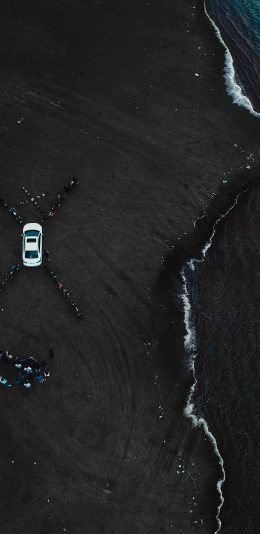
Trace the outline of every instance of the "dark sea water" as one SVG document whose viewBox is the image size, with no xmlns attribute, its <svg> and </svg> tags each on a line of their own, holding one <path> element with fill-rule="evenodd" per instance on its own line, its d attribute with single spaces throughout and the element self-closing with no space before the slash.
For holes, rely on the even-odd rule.
<svg viewBox="0 0 260 534">
<path fill-rule="evenodd" d="M 188 400 L 186 412 L 193 419 L 195 424 L 201 424 L 212 443 L 219 466 L 218 496 L 219 504 L 219 521 L 215 530 L 231 534 L 255 534 L 260 531 L 260 382 L 260 186 L 255 187 L 241 195 L 227 215 L 216 224 L 214 235 L 204 249 L 204 258 L 200 261 L 192 260 L 183 268 L 185 319 L 187 333 L 185 343 L 190 362 L 194 367 L 194 392 Z"/>
<path fill-rule="evenodd" d="M 256 534 L 260 529 L 260 324 L 260 185 L 254 185 L 235 199 L 229 210 L 218 219 L 212 231 L 211 237 L 198 257 L 187 262 L 182 269 L 183 292 L 182 299 L 184 307 L 186 332 L 185 346 L 193 376 L 193 384 L 184 410 L 195 426 L 201 426 L 212 445 L 219 468 L 219 477 L 216 483 L 216 494 L 218 501 L 215 532 L 234 534 Z M 256 117 L 260 119 L 260 0 L 205 0 L 205 10 L 218 37 L 225 48 L 225 79 L 227 90 L 235 103 L 244 107 Z"/>
<path fill-rule="evenodd" d="M 225 77 L 228 92 L 236 103 L 245 107 L 250 110 L 260 114 L 260 0 L 205 0 L 206 11 L 208 15 L 216 25 L 227 48 L 225 63 Z"/>
</svg>

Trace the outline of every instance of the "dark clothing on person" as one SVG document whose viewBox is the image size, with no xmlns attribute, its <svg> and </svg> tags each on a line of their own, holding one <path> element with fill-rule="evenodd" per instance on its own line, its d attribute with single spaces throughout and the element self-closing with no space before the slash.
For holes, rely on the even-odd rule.
<svg viewBox="0 0 260 534">
<path fill-rule="evenodd" d="M 44 255 L 48 262 L 49 260 L 50 262 L 50 252 L 49 251 L 45 249 L 44 251 Z"/>
</svg>

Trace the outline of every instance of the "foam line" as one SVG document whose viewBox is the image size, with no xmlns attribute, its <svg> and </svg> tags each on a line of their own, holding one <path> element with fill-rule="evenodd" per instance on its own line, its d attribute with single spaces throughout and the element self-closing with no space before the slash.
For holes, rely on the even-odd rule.
<svg viewBox="0 0 260 534">
<path fill-rule="evenodd" d="M 219 40 L 223 46 L 225 50 L 225 56 L 224 75 L 225 83 L 227 90 L 228 95 L 232 97 L 233 103 L 245 108 L 253 115 L 258 118 L 260 118 L 260 113 L 255 111 L 251 102 L 249 98 L 243 94 L 242 89 L 236 81 L 235 76 L 235 72 L 233 59 L 229 49 L 226 44 L 221 35 L 221 33 L 218 27 L 209 15 L 206 6 L 205 0 L 204 1 L 204 9 L 205 13 L 214 29 L 217 36 Z"/>
<path fill-rule="evenodd" d="M 212 233 L 209 239 L 203 247 L 201 253 L 204 260 L 206 255 L 206 254 L 213 242 L 214 237 L 216 232 L 216 228 L 219 223 L 222 219 L 225 219 L 230 212 L 236 206 L 241 195 L 245 194 L 248 190 L 242 190 L 236 197 L 234 202 L 231 206 L 225 213 L 220 215 L 214 224 Z M 190 265 L 192 262 L 192 266 L 188 265 L 194 270 L 194 262 L 198 262 L 202 260 L 200 260 L 194 259 L 189 262 Z"/>
<path fill-rule="evenodd" d="M 201 417 L 197 417 L 194 411 L 194 407 L 193 398 L 197 383 L 195 370 L 196 348 L 196 342 L 194 330 L 191 325 L 191 307 L 188 294 L 186 277 L 185 272 L 185 267 L 183 267 L 181 273 L 183 284 L 183 290 L 182 299 L 184 307 L 184 319 L 186 330 L 186 334 L 184 340 L 184 345 L 186 350 L 190 357 L 190 362 L 193 378 L 193 383 L 190 390 L 186 405 L 184 409 L 184 415 L 191 420 L 194 427 L 202 427 L 205 434 L 209 439 L 212 445 L 220 466 L 222 474 L 221 478 L 217 482 L 217 489 L 219 496 L 219 504 L 218 504 L 216 517 L 217 523 L 217 529 L 214 534 L 218 534 L 221 529 L 220 511 L 224 503 L 224 499 L 222 491 L 222 486 L 225 480 L 225 475 L 224 462 L 219 450 L 215 437 L 209 429 L 208 425 L 205 419 Z"/>
<path fill-rule="evenodd" d="M 194 272 L 196 264 L 204 261 L 207 253 L 213 243 L 217 225 L 224 219 L 237 204 L 240 196 L 246 193 L 246 189 L 237 195 L 232 205 L 225 213 L 220 215 L 216 221 L 209 239 L 201 250 L 201 259 L 193 258 L 184 265 L 181 270 L 181 276 L 183 284 L 183 292 L 181 296 L 184 312 L 184 322 L 186 332 L 184 336 L 184 345 L 185 351 L 189 357 L 189 363 L 192 374 L 193 381 L 184 410 L 184 415 L 191 420 L 193 427 L 202 427 L 205 434 L 209 439 L 211 443 L 221 469 L 221 476 L 216 485 L 219 496 L 219 503 L 217 509 L 216 519 L 217 523 L 217 529 L 213 534 L 218 534 L 221 529 L 221 524 L 220 515 L 221 509 L 224 503 L 224 499 L 222 491 L 222 487 L 226 479 L 224 461 L 220 453 L 216 439 L 210 430 L 206 420 L 202 417 L 198 417 L 194 410 L 194 395 L 197 385 L 197 381 L 195 367 L 195 363 L 197 352 L 196 332 L 193 323 L 191 315 L 192 308 L 187 285 L 186 270 Z"/>
</svg>

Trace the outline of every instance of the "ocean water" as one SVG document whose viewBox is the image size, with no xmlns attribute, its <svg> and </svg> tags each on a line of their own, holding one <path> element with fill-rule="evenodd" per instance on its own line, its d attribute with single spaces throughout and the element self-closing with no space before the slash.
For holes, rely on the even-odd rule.
<svg viewBox="0 0 260 534">
<path fill-rule="evenodd" d="M 201 427 L 215 454 L 219 474 L 215 485 L 216 505 L 215 526 L 214 533 L 239 534 L 257 534 L 260 530 L 260 330 L 260 183 L 253 185 L 235 197 L 228 210 L 220 215 L 212 229 L 211 235 L 197 256 L 188 260 L 181 269 L 182 288 L 181 299 L 183 304 L 185 328 L 184 346 L 193 379 L 184 410 L 184 414 L 194 426 Z M 228 94 L 232 97 L 234 103 L 243 107 L 258 119 L 260 118 L 260 0 L 204 0 L 205 12 L 225 51 L 224 76 Z"/>
<path fill-rule="evenodd" d="M 194 381 L 185 409 L 185 415 L 190 418 L 195 426 L 202 426 L 205 434 L 211 442 L 219 468 L 219 477 L 216 481 L 216 496 L 218 504 L 216 508 L 216 533 L 220 532 L 232 534 L 255 534 L 260 531 L 260 389 L 260 269 L 260 187 L 258 184 L 236 198 L 228 211 L 219 218 L 208 241 L 197 259 L 189 260 L 182 269 L 183 290 L 182 299 L 184 305 L 186 330 L 185 343 L 186 351 L 193 374 Z"/>
<path fill-rule="evenodd" d="M 234 103 L 243 106 L 257 117 L 260 118 L 260 0 L 205 0 L 205 10 L 220 40 L 225 47 L 225 79 L 228 92 L 233 99 Z"/>
</svg>

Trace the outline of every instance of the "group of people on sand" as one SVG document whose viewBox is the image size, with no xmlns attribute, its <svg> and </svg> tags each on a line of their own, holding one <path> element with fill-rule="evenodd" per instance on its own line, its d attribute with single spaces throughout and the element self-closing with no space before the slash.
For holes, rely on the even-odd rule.
<svg viewBox="0 0 260 534">
<path fill-rule="evenodd" d="M 22 385 L 28 390 L 32 387 L 33 382 L 38 382 L 43 383 L 49 378 L 50 372 L 44 368 L 46 367 L 46 362 L 38 359 L 33 356 L 14 356 L 7 350 L 5 351 L 0 351 L 0 363 L 7 364 L 15 371 L 16 378 L 14 380 L 3 377 L 0 373 L 0 384 L 8 388 L 17 385 Z M 32 203 L 38 208 L 43 217 L 41 222 L 45 223 L 54 216 L 63 203 L 65 196 L 62 192 L 58 192 L 55 200 L 48 210 L 46 216 L 39 203 L 39 199 L 46 196 L 47 192 L 40 195 L 32 196 L 29 190 L 23 187 L 23 192 L 28 199 L 17 203 L 11 208 L 4 199 L 0 198 L 0 206 L 4 207 L 15 219 L 18 224 L 23 224 L 23 220 L 16 209 L 21 205 Z M 70 292 L 58 278 L 55 272 L 50 269 L 47 265 L 44 265 L 44 269 L 56 285 L 58 289 L 63 295 L 70 306 L 72 307 L 76 317 L 81 318 L 82 314 L 76 302 L 71 299 Z M 21 267 L 20 263 L 11 267 L 4 279 L 0 283 L 0 293 L 8 281 Z M 69 182 L 64 187 L 64 193 L 67 194 L 71 192 L 78 183 L 77 178 L 71 178 Z M 50 261 L 50 254 L 48 250 L 44 250 L 45 260 Z M 50 357 L 53 357 L 53 349 L 50 349 Z M 14 374 L 13 372 L 8 374 Z"/>
<path fill-rule="evenodd" d="M 21 385 L 27 389 L 31 389 L 33 382 L 43 383 L 49 378 L 50 374 L 49 370 L 43 369 L 47 365 L 46 361 L 40 360 L 33 356 L 15 356 L 10 353 L 8 349 L 5 351 L 0 351 L 0 361 L 9 365 L 13 367 L 15 371 L 17 376 L 15 380 L 11 380 L 0 375 L 0 384 L 7 388 L 17 385 Z M 50 356 L 53 356 L 53 349 L 50 349 Z"/>
<path fill-rule="evenodd" d="M 64 186 L 64 189 L 65 193 L 69 193 L 78 183 L 78 179 L 76 178 L 72 178 L 69 183 Z"/>
<path fill-rule="evenodd" d="M 83 314 L 80 310 L 78 306 L 75 301 L 70 298 L 70 292 L 68 288 L 66 288 L 62 282 L 58 280 L 58 278 L 55 272 L 50 269 L 47 265 L 44 265 L 43 268 L 48 275 L 53 281 L 55 284 L 57 288 L 65 298 L 67 302 L 72 308 L 77 318 L 82 318 Z"/>
<path fill-rule="evenodd" d="M 23 186 L 22 188 L 23 192 L 27 197 L 27 200 L 16 203 L 14 206 L 10 207 L 6 201 L 2 198 L 0 198 L 0 205 L 7 209 L 9 213 L 13 216 L 18 224 L 23 224 L 24 220 L 18 213 L 17 208 L 21 205 L 32 203 L 35 205 L 40 212 L 42 216 L 41 224 L 44 224 L 55 215 L 65 198 L 64 194 L 62 192 L 58 192 L 55 200 L 48 210 L 47 215 L 41 207 L 39 203 L 39 199 L 48 195 L 48 193 L 43 193 L 40 195 L 33 196 L 30 191 Z M 78 178 L 71 178 L 69 182 L 64 186 L 64 192 L 69 193 L 78 183 Z"/>
<path fill-rule="evenodd" d="M 5 285 L 10 279 L 11 278 L 17 273 L 17 271 L 21 269 L 21 265 L 19 264 L 15 265 L 14 264 L 6 275 L 4 279 L 0 282 L 0 292 L 2 291 Z"/>
<path fill-rule="evenodd" d="M 62 202 L 63 202 L 65 197 L 64 197 L 63 193 L 59 192 L 58 192 L 55 200 L 49 209 L 46 216 L 41 220 L 42 224 L 43 224 L 47 223 L 49 219 L 53 218 L 61 206 Z"/>
<path fill-rule="evenodd" d="M 64 194 L 62 192 L 58 192 L 55 200 L 51 206 L 50 207 L 47 214 L 46 215 L 42 220 L 42 224 L 44 224 L 48 222 L 51 218 L 53 218 L 61 206 L 65 198 Z M 78 183 L 78 179 L 76 178 L 72 178 L 69 183 L 64 186 L 64 191 L 65 193 L 69 193 Z"/>
<path fill-rule="evenodd" d="M 6 201 L 2 198 L 0 198 L 0 205 L 6 209 L 7 209 L 9 213 L 13 216 L 18 224 L 23 224 L 23 219 L 19 214 L 16 208 L 14 207 L 10 207 Z"/>
<path fill-rule="evenodd" d="M 38 209 L 42 216 L 43 214 L 44 216 L 44 212 L 39 203 L 38 200 L 49 194 L 47 193 L 43 193 L 39 195 L 32 195 L 30 191 L 23 186 L 22 189 L 24 193 L 27 197 L 27 199 L 26 201 L 22 201 L 17 204 L 15 204 L 15 207 L 18 207 L 20 205 L 24 205 L 30 203 L 31 203 Z"/>
</svg>

